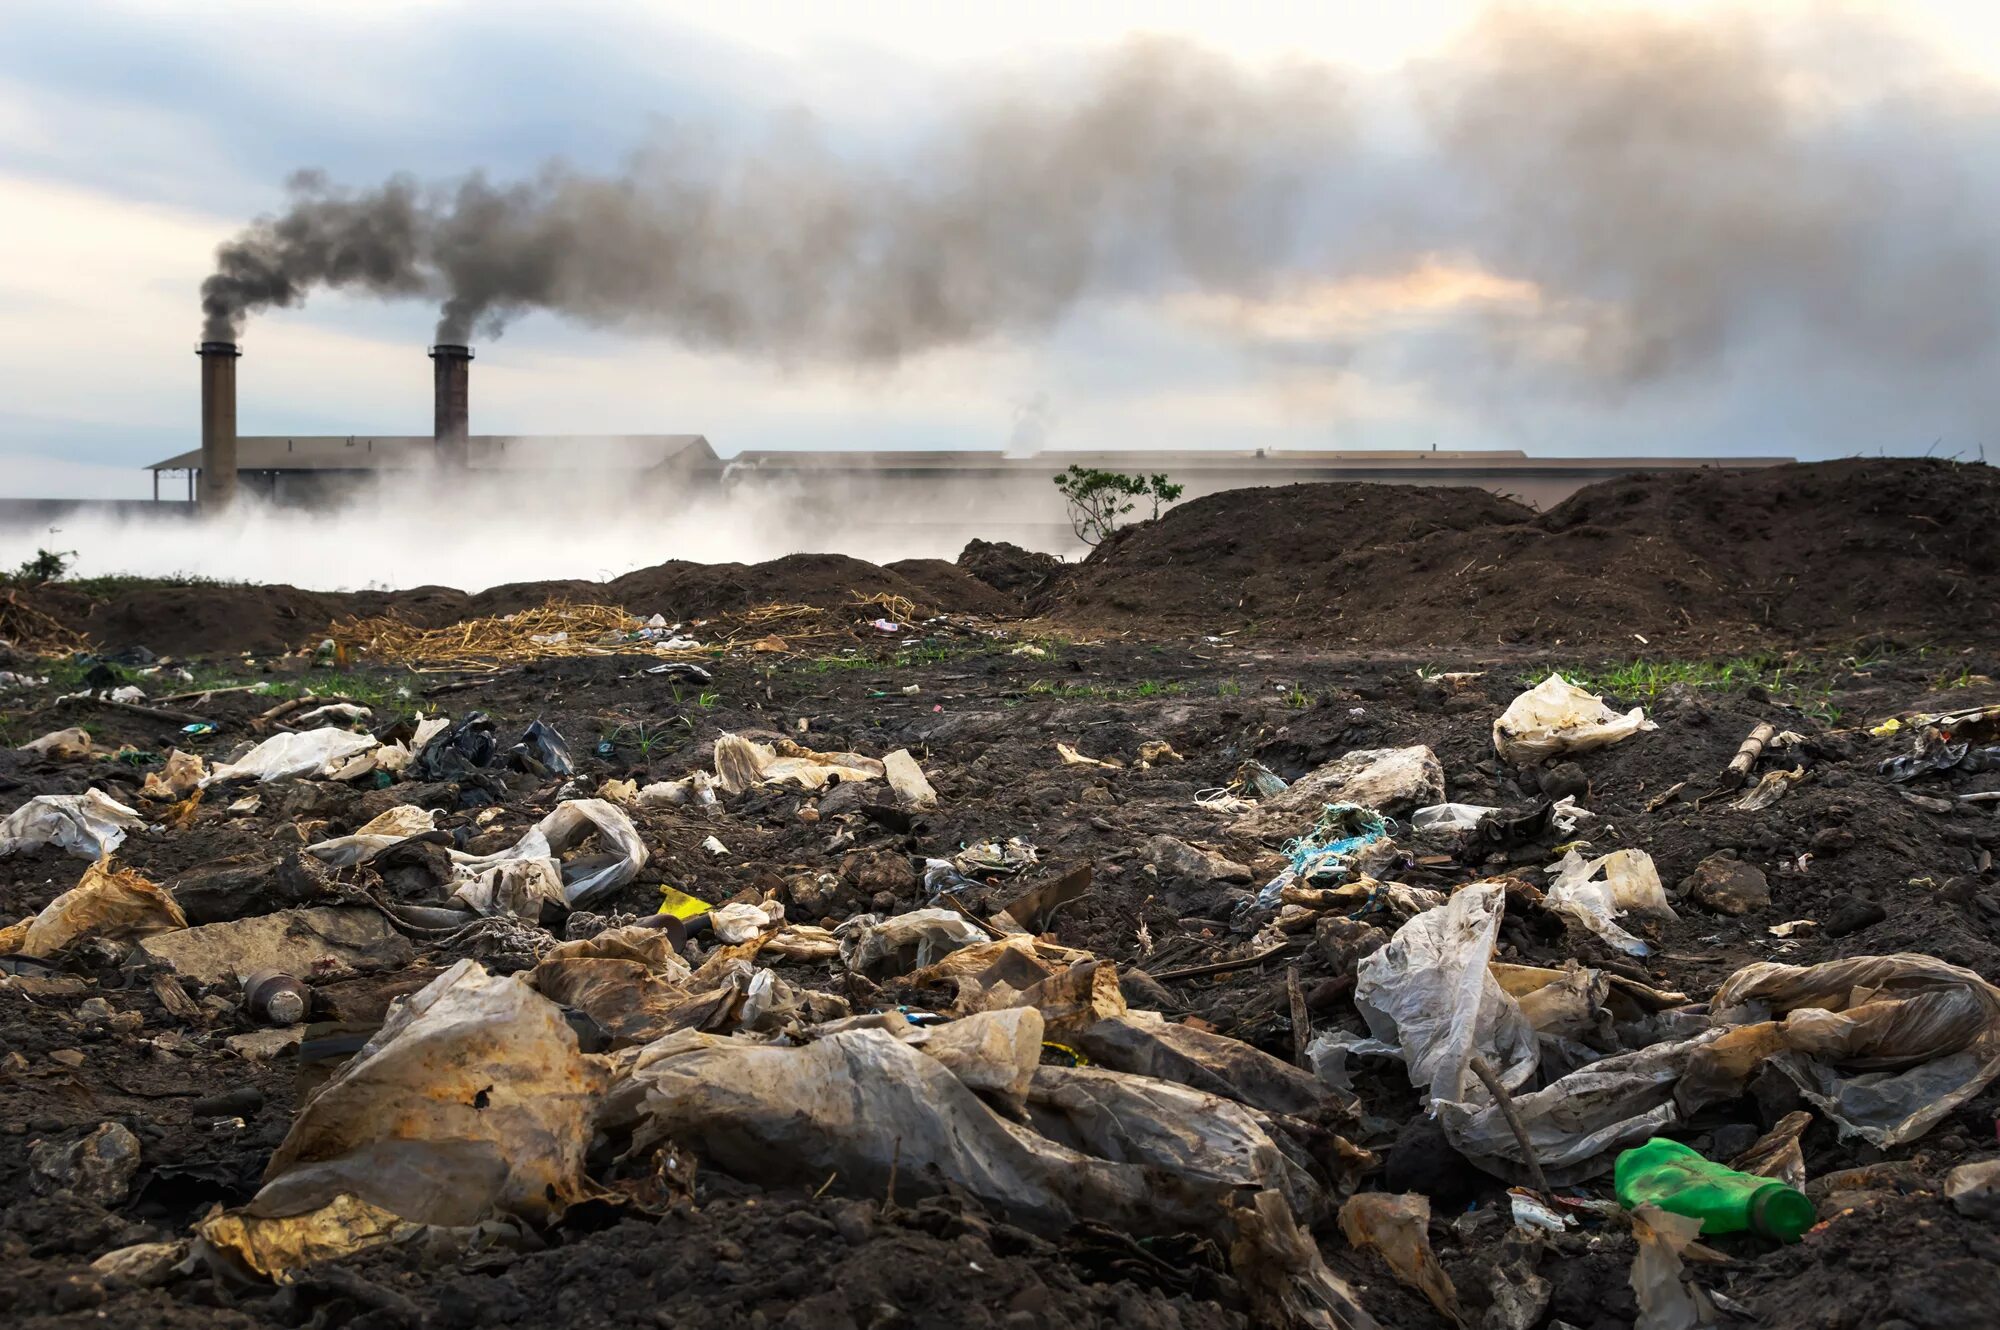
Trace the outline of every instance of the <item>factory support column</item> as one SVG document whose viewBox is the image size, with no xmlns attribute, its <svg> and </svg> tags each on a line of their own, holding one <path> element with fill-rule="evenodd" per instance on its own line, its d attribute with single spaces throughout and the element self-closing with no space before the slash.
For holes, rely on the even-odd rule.
<svg viewBox="0 0 2000 1330">
<path fill-rule="evenodd" d="M 438 464 L 443 468 L 462 469 L 467 465 L 469 453 L 469 363 L 473 357 L 471 349 L 465 345 L 441 344 L 432 347 L 428 353 L 434 364 L 434 444 Z"/>
<path fill-rule="evenodd" d="M 200 344 L 202 402 L 200 509 L 204 514 L 218 514 L 231 506 L 236 496 L 238 473 L 236 389 L 236 361 L 241 353 L 234 342 L 211 341 Z"/>
</svg>

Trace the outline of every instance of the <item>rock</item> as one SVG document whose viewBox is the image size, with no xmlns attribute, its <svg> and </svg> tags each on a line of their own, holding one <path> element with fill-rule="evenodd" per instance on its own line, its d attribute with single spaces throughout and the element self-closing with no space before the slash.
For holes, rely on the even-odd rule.
<svg viewBox="0 0 2000 1330">
<path fill-rule="evenodd" d="M 142 940 L 139 948 L 154 961 L 169 964 L 180 975 L 204 984 L 233 982 L 256 971 L 268 969 L 316 978 L 331 973 L 409 965 L 416 955 L 410 943 L 378 911 L 358 908 L 321 907 L 286 911 L 175 931 Z"/>
<path fill-rule="evenodd" d="M 1951 1170 L 1945 1181 L 1945 1195 L 1960 1213 L 1969 1217 L 1990 1221 L 2000 1221 L 2000 1157 L 1962 1165 Z"/>
<path fill-rule="evenodd" d="M 788 880 L 780 894 L 788 906 L 788 918 L 813 919 L 829 915 L 840 892 L 840 880 L 831 873 L 820 872 L 798 875 Z"/>
<path fill-rule="evenodd" d="M 1238 821 L 1237 831 L 1261 839 L 1295 836 L 1313 827 L 1326 803 L 1349 803 L 1367 807 L 1389 817 L 1403 816 L 1416 808 L 1446 801 L 1442 767 L 1432 750 L 1422 745 L 1402 748 L 1356 750 L 1312 771 Z"/>
<path fill-rule="evenodd" d="M 199 865 L 171 879 L 167 884 L 191 925 L 226 922 L 268 910 L 275 904 L 281 906 L 299 903 L 288 899 L 273 900 L 273 888 L 280 860 L 256 854 L 242 854 Z"/>
<path fill-rule="evenodd" d="M 62 1048 L 49 1051 L 48 1056 L 51 1061 L 65 1067 L 74 1068 L 82 1066 L 86 1060 L 86 1056 L 81 1050 L 72 1048 Z"/>
<path fill-rule="evenodd" d="M 844 813 L 853 813 L 879 799 L 879 788 L 872 793 L 863 782 L 849 782 L 843 781 L 828 787 L 819 798 L 816 810 L 821 820 Z"/>
<path fill-rule="evenodd" d="M 1360 961 L 1388 942 L 1391 934 L 1385 929 L 1335 915 L 1320 918 L 1315 927 L 1314 947 L 1330 965 L 1332 977 L 1352 977 Z"/>
<path fill-rule="evenodd" d="M 900 807 L 907 811 L 924 811 L 936 806 L 938 797 L 914 757 L 905 749 L 897 749 L 883 757 L 886 779 L 896 795 Z"/>
<path fill-rule="evenodd" d="M 1145 971 L 1137 969 L 1121 969 L 1118 975 L 1120 992 L 1129 1006 L 1136 1009 L 1169 1012 L 1181 1010 L 1183 1005 L 1172 993 Z"/>
<path fill-rule="evenodd" d="M 42 1193 L 66 1192 L 108 1208 L 123 1203 L 140 1162 L 140 1142 L 130 1130 L 115 1122 L 105 1122 L 81 1140 L 73 1142 L 44 1141 L 30 1149 L 30 1181 L 35 1190 Z"/>
<path fill-rule="evenodd" d="M 1881 905 L 1852 894 L 1842 894 L 1833 899 L 1821 923 L 1821 930 L 1824 936 L 1831 938 L 1845 937 L 1884 921 L 1889 916 Z"/>
<path fill-rule="evenodd" d="M 1230 882 L 1242 883 L 1251 881 L 1251 871 L 1247 866 L 1210 851 L 1199 849 L 1168 835 L 1155 835 L 1147 840 L 1143 851 L 1146 861 L 1164 873 L 1203 883 Z"/>
<path fill-rule="evenodd" d="M 1562 762 L 1547 768 L 1540 773 L 1539 786 L 1543 795 L 1550 800 L 1559 801 L 1566 797 L 1572 797 L 1580 804 L 1587 803 L 1591 788 L 1588 776 L 1576 762 Z"/>
<path fill-rule="evenodd" d="M 1715 912 L 1728 915 L 1739 915 L 1769 907 L 1771 903 L 1771 892 L 1765 875 L 1753 865 L 1723 854 L 1715 854 L 1701 861 L 1692 873 L 1679 884 L 1680 894 Z"/>
<path fill-rule="evenodd" d="M 1813 835 L 1809 843 L 1810 850 L 1817 855 L 1832 855 L 1853 847 L 1856 842 L 1855 834 L 1844 826 L 1830 826 L 1823 828 Z"/>
<path fill-rule="evenodd" d="M 99 1257 L 91 1263 L 91 1269 L 109 1284 L 124 1288 L 151 1288 L 166 1283 L 175 1268 L 186 1257 L 187 1247 L 184 1242 L 149 1242 L 120 1248 Z"/>
<path fill-rule="evenodd" d="M 92 997 L 79 1004 L 76 1014 L 80 1020 L 95 1021 L 107 1020 L 115 1014 L 114 1010 L 107 1000 L 101 997 Z"/>
</svg>

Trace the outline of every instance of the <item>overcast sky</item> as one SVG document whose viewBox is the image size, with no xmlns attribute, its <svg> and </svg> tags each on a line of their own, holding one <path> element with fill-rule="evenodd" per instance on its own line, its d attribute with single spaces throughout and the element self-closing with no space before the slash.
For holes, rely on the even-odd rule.
<svg viewBox="0 0 2000 1330">
<path fill-rule="evenodd" d="M 923 188 L 962 155 L 993 105 L 1072 106 L 1141 34 L 1170 38 L 1177 69 L 1219 60 L 1272 133 L 1251 139 L 1261 167 L 1299 184 L 1305 202 L 1265 253 L 1178 268 L 1118 254 L 1119 213 L 1091 234 L 1096 268 L 1070 299 L 871 361 L 692 339 L 659 311 L 590 321 L 531 309 L 476 345 L 471 408 L 475 433 L 704 432 L 721 452 L 782 447 L 1522 448 L 1534 453 L 1736 454 L 1977 453 L 2000 412 L 1995 371 L 2000 17 L 1987 5 L 1655 5 L 1494 11 L 1468 4 L 924 3 L 509 3 L 505 0 L 360 0 L 308 5 L 11 0 L 0 6 L 0 494 L 145 495 L 144 463 L 197 445 L 199 289 L 220 244 L 287 204 L 285 179 L 303 167 L 360 190 L 405 171 L 421 182 L 530 179 L 550 160 L 609 177 L 661 141 L 730 147 L 804 133 L 827 159 Z M 251 313 L 241 342 L 242 433 L 427 433 L 436 302 L 318 290 L 300 307 Z M 1337 90 L 1338 109 L 1288 135 L 1284 98 L 1302 72 Z M 1024 180 L 1009 231 L 1033 238 L 1041 210 L 1080 186 Z"/>
</svg>

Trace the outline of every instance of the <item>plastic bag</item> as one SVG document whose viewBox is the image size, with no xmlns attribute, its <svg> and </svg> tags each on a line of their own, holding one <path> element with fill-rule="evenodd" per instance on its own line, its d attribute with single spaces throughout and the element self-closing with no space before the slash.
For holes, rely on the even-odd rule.
<svg viewBox="0 0 2000 1330">
<path fill-rule="evenodd" d="M 759 783 L 784 783 L 818 791 L 831 781 L 883 780 L 886 773 L 882 762 L 853 753 L 814 751 L 782 739 L 774 745 L 760 744 L 729 732 L 716 739 L 714 760 L 717 783 L 725 794 L 735 795 Z"/>
<path fill-rule="evenodd" d="M 1617 743 L 1637 733 L 1658 728 L 1639 707 L 1619 716 L 1598 696 L 1571 684 L 1558 673 L 1553 673 L 1541 683 L 1517 696 L 1494 723 L 1491 736 L 1498 755 L 1507 762 L 1533 764 L 1562 753 L 1588 751 Z"/>
<path fill-rule="evenodd" d="M 197 1229 L 203 1240 L 245 1267 L 265 1275 L 376 1246 L 426 1226 L 465 1227 L 502 1214 L 545 1220 L 594 1192 L 583 1171 L 593 1108 L 608 1079 L 604 1062 L 583 1055 L 561 1009 L 514 977 L 490 976 L 473 960 L 461 960 L 419 993 L 394 1005 L 383 1027 L 301 1108 L 266 1170 L 264 1187 L 250 1205 L 206 1219 Z"/>
<path fill-rule="evenodd" d="M 524 772 L 543 777 L 565 777 L 574 773 L 574 764 L 566 743 L 558 732 L 538 719 L 530 723 L 522 737 L 510 751 L 514 761 Z"/>
<path fill-rule="evenodd" d="M 1771 1059 L 1810 1101 L 1833 1117 L 1843 1137 L 1858 1136 L 1883 1149 L 1916 1139 L 2000 1075 L 2000 991 L 1973 972 L 1921 954 L 1899 953 L 1842 960 L 1802 967 L 1760 962 L 1739 970 L 1720 986 L 1710 1004 L 1710 1021 L 1721 1025 L 1777 1018 L 1783 1050 Z"/>
<path fill-rule="evenodd" d="M 251 779 L 266 782 L 287 778 L 354 779 L 375 769 L 370 756 L 381 745 L 372 735 L 329 727 L 314 730 L 280 733 L 258 744 L 238 761 L 214 767 L 202 782 L 203 786 L 224 782 Z"/>
<path fill-rule="evenodd" d="M 1642 957 L 1650 954 L 1650 945 L 1615 924 L 1615 917 L 1628 913 L 1671 920 L 1677 918 L 1668 901 L 1652 859 L 1643 851 L 1627 848 L 1586 862 L 1573 849 L 1557 865 L 1557 875 L 1544 897 L 1545 906 L 1627 954 Z"/>
<path fill-rule="evenodd" d="M 74 760 L 92 758 L 98 751 L 88 732 L 80 728 L 71 728 L 51 732 L 20 746 L 17 751 L 30 752 L 57 760 Z"/>
<path fill-rule="evenodd" d="M 128 831 L 142 829 L 147 825 L 137 812 L 95 789 L 76 794 L 35 796 L 0 822 L 0 857 L 53 844 L 70 853 L 96 861 L 113 852 L 124 842 Z"/>
<path fill-rule="evenodd" d="M 1493 807 L 1453 803 L 1442 803 L 1416 809 L 1411 815 L 1410 824 L 1413 830 L 1420 832 L 1455 833 L 1475 830 L 1482 818 L 1499 810 Z"/>
<path fill-rule="evenodd" d="M 429 781 L 455 780 L 491 764 L 496 747 L 490 719 L 482 712 L 473 712 L 457 722 L 425 733 L 422 726 L 411 744 L 415 754 L 412 766 L 417 778 Z"/>
<path fill-rule="evenodd" d="M 1399 1281 L 1423 1294 L 1442 1315 L 1456 1324 L 1464 1324 L 1453 1283 L 1429 1243 L 1430 1198 L 1418 1193 L 1398 1195 L 1378 1192 L 1357 1194 L 1343 1204 L 1340 1215 L 1341 1230 L 1353 1247 L 1377 1250 Z"/>
<path fill-rule="evenodd" d="M 594 900 L 631 882 L 648 861 L 649 853 L 629 817 L 614 805 L 602 799 L 566 800 L 545 817 L 522 843 L 529 846 L 537 835 L 549 854 L 557 857 L 594 833 L 606 852 L 616 856 L 615 860 L 565 882 L 564 892 L 571 908 L 583 908 Z"/>
<path fill-rule="evenodd" d="M 942 908 L 926 908 L 886 918 L 871 914 L 852 917 L 833 931 L 840 944 L 843 967 L 867 977 L 878 978 L 899 975 L 931 966 L 951 952 L 989 939 L 989 933 L 956 911 Z"/>
<path fill-rule="evenodd" d="M 207 771 L 206 763 L 200 755 L 175 749 L 169 751 L 162 770 L 149 773 L 140 789 L 141 796 L 149 799 L 178 801 L 185 798 L 201 786 Z"/>
<path fill-rule="evenodd" d="M 1534 1074 L 1538 1058 L 1535 1030 L 1488 970 L 1505 904 L 1505 885 L 1495 882 L 1464 886 L 1445 904 L 1416 916 L 1399 928 L 1389 943 L 1361 960 L 1356 971 L 1355 1003 L 1377 1040 L 1402 1048 L 1412 1084 L 1426 1088 L 1434 1101 L 1460 1101 L 1485 1091 L 1469 1068 L 1472 1056 L 1482 1053 L 1509 1090 L 1523 1086 Z"/>
<path fill-rule="evenodd" d="M 77 886 L 59 896 L 32 917 L 0 931 L 0 954 L 16 954 L 36 958 L 50 957 L 80 938 L 98 936 L 123 939 L 149 936 L 187 927 L 187 921 L 170 891 L 129 870 L 116 870 L 105 860 L 87 866 Z"/>
</svg>

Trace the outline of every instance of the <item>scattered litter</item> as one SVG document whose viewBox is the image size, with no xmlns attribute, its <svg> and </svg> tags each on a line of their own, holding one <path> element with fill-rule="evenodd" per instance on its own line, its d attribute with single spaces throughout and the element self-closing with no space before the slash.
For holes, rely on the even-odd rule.
<svg viewBox="0 0 2000 1330">
<path fill-rule="evenodd" d="M 1494 747 L 1504 761 L 1533 765 L 1561 753 L 1585 752 L 1618 743 L 1638 733 L 1657 729 L 1639 707 L 1620 715 L 1607 706 L 1600 697 L 1568 682 L 1560 673 L 1551 673 L 1543 682 L 1517 696 L 1493 723 L 1492 736 Z"/>
<path fill-rule="evenodd" d="M 87 867 L 77 885 L 54 900 L 32 917 L 0 931 L 0 953 L 40 958 L 54 955 L 81 938 L 135 939 L 187 927 L 187 920 L 170 892 L 134 872 L 116 869 L 105 859 Z"/>
<path fill-rule="evenodd" d="M 96 789 L 79 794 L 38 795 L 0 821 L 0 857 L 52 844 L 74 855 L 94 860 L 103 858 L 120 848 L 128 832 L 142 829 L 147 825 L 137 812 Z"/>
</svg>

